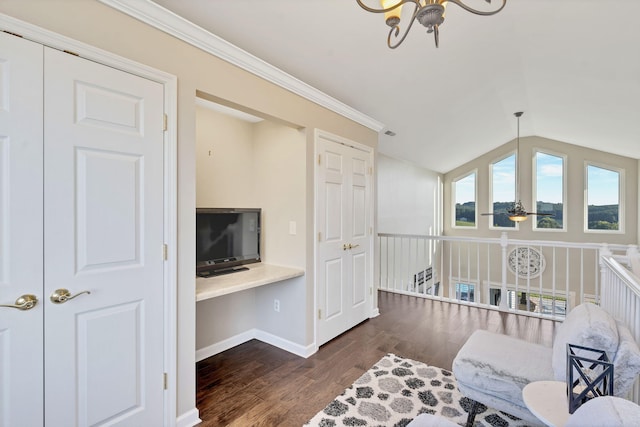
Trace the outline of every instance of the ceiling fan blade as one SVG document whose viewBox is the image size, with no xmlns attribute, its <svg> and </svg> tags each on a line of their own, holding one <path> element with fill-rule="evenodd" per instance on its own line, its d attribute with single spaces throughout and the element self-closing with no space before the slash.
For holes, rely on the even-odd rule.
<svg viewBox="0 0 640 427">
<path fill-rule="evenodd" d="M 542 213 L 528 212 L 525 214 L 529 215 L 544 216 L 552 216 L 555 214 L 549 213 Z"/>
</svg>

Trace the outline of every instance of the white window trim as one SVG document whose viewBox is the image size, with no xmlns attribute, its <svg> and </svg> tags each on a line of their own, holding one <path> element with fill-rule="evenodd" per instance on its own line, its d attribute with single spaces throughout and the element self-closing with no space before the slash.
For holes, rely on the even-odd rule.
<svg viewBox="0 0 640 427">
<path fill-rule="evenodd" d="M 562 193 L 563 215 L 563 219 L 562 228 L 558 229 L 540 228 L 537 227 L 537 220 L 532 222 L 532 227 L 533 231 L 546 232 L 554 233 L 555 232 L 567 232 L 567 168 L 568 158 L 566 154 L 561 153 L 535 147 L 534 147 L 532 159 L 532 207 L 533 211 L 537 211 L 537 153 L 539 153 L 562 158 Z"/>
<path fill-rule="evenodd" d="M 625 234 L 625 228 L 625 169 L 602 163 L 587 160 L 584 162 L 583 173 L 584 177 L 583 208 L 583 229 L 584 233 L 597 234 Z M 619 213 L 618 222 L 619 226 L 618 230 L 610 230 L 588 229 L 588 166 L 592 166 L 618 173 L 619 175 L 618 192 L 619 208 Z"/>
<path fill-rule="evenodd" d="M 493 194 L 493 168 L 494 164 L 504 160 L 512 156 L 515 156 L 514 163 L 514 192 L 513 196 L 515 202 L 516 192 L 516 188 L 515 188 L 517 180 L 516 178 L 517 170 L 517 165 L 518 159 L 516 150 L 512 150 L 502 156 L 495 159 L 489 163 L 489 212 L 493 214 L 494 213 L 493 208 L 494 199 Z M 514 231 L 519 230 L 519 223 L 514 221 L 514 227 L 502 227 L 493 225 L 493 216 L 488 216 L 489 230 Z"/>
<path fill-rule="evenodd" d="M 451 219 L 451 228 L 456 229 L 461 229 L 465 230 L 474 229 L 478 229 L 478 172 L 477 168 L 465 173 L 451 180 L 451 202 L 452 210 Z M 474 221 L 474 226 L 460 226 L 456 225 L 456 183 L 461 180 L 473 174 L 475 175 L 474 184 L 474 200 L 475 204 Z"/>
</svg>

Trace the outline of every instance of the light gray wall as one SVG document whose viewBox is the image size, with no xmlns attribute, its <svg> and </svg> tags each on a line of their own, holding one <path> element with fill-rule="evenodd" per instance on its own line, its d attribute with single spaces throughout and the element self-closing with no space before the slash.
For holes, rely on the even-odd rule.
<svg viewBox="0 0 640 427">
<path fill-rule="evenodd" d="M 533 240 L 550 240 L 554 241 L 634 244 L 638 243 L 638 217 L 639 201 L 638 160 L 588 148 L 535 136 L 520 138 L 519 174 L 520 184 L 520 198 L 530 212 L 535 207 L 532 198 L 533 164 L 532 160 L 536 148 L 568 156 L 566 168 L 567 192 L 566 197 L 567 211 L 565 219 L 567 226 L 566 232 L 533 230 L 531 218 L 520 224 L 519 230 L 508 230 L 510 238 Z M 585 162 L 589 162 L 624 169 L 624 214 L 625 220 L 624 233 L 584 233 Z M 477 170 L 477 194 L 476 209 L 478 213 L 490 212 L 490 183 L 489 164 L 515 150 L 515 141 L 511 141 L 480 157 L 445 174 L 444 179 L 444 235 L 484 237 L 499 237 L 504 230 L 489 229 L 490 217 L 477 215 L 477 229 L 459 228 L 452 228 L 453 211 L 451 198 L 452 181 L 475 169 Z"/>
<path fill-rule="evenodd" d="M 197 207 L 262 208 L 261 252 L 262 262 L 305 269 L 306 223 L 306 195 L 305 132 L 267 120 L 257 123 L 252 123 L 238 119 L 198 106 L 196 110 L 196 177 Z M 246 291 L 197 303 L 196 348 L 200 350 L 253 329 L 257 329 L 302 346 L 311 344 L 305 333 L 307 323 L 305 302 L 307 277 L 296 278 Z M 274 299 L 280 300 L 280 312 L 273 311 Z M 295 222 L 296 234 L 292 235 L 289 228 L 291 222 Z"/>
<path fill-rule="evenodd" d="M 442 176 L 436 172 L 425 169 L 409 163 L 379 154 L 377 158 L 377 215 L 379 233 L 414 234 L 422 234 L 437 235 L 441 234 L 442 206 Z"/>
</svg>

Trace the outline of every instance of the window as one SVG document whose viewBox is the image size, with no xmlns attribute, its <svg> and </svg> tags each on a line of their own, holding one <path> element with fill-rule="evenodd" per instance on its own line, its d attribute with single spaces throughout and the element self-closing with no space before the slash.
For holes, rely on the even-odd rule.
<svg viewBox="0 0 640 427">
<path fill-rule="evenodd" d="M 491 226 L 498 228 L 515 228 L 516 223 L 508 219 L 507 209 L 512 206 L 515 201 L 516 194 L 515 193 L 516 155 L 513 154 L 490 165 L 492 204 Z"/>
<path fill-rule="evenodd" d="M 510 309 L 516 309 L 561 317 L 566 316 L 567 303 L 567 299 L 563 296 L 546 293 L 533 292 L 529 293 L 521 291 L 517 291 L 509 289 L 507 292 L 507 304 Z M 490 290 L 490 304 L 496 306 L 500 306 L 501 292 L 500 288 L 492 288 Z"/>
<path fill-rule="evenodd" d="M 469 284 L 460 283 L 456 283 L 456 299 L 462 301 L 475 302 L 475 285 Z"/>
<path fill-rule="evenodd" d="M 453 182 L 453 191 L 455 206 L 454 213 L 455 211 L 454 226 L 457 227 L 476 227 L 476 172 L 473 172 Z"/>
<path fill-rule="evenodd" d="M 586 207 L 585 211 L 587 231 L 595 231 L 599 230 L 604 231 L 621 230 L 621 212 L 620 205 L 621 183 L 621 172 L 597 166 L 591 164 L 587 164 L 586 169 Z"/>
<path fill-rule="evenodd" d="M 547 294 L 530 293 L 528 296 L 530 309 L 533 308 L 535 312 L 545 314 L 564 317 L 566 316 L 567 302 L 566 298 L 559 296 L 555 296 Z M 520 300 L 523 299 L 521 295 Z"/>
<path fill-rule="evenodd" d="M 565 191 L 564 176 L 564 167 L 565 161 L 564 157 L 541 152 L 537 151 L 534 158 L 535 166 L 534 164 L 535 177 L 534 181 L 535 189 L 534 191 L 536 211 L 538 213 L 551 214 L 548 216 L 537 216 L 534 224 L 534 228 L 540 230 L 564 230 L 564 195 Z"/>
</svg>

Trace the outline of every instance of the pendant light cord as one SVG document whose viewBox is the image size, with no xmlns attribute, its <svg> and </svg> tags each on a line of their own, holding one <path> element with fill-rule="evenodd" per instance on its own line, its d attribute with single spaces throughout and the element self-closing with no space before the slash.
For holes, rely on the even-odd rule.
<svg viewBox="0 0 640 427">
<path fill-rule="evenodd" d="M 524 112 L 517 112 L 513 114 L 517 117 L 517 128 L 516 151 L 516 184 L 515 192 L 516 198 L 515 196 L 516 203 L 520 202 L 519 187 L 520 177 L 519 179 L 520 171 L 519 165 L 520 161 L 519 154 L 520 154 L 519 150 L 520 140 L 520 118 Z"/>
</svg>

